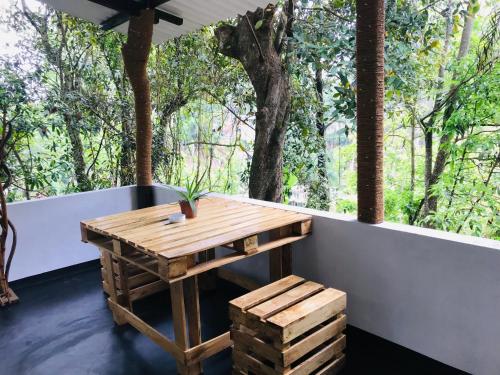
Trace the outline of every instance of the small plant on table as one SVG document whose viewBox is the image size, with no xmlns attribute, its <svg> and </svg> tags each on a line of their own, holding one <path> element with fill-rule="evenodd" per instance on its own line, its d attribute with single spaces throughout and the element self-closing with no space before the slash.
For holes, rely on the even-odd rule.
<svg viewBox="0 0 500 375">
<path fill-rule="evenodd" d="M 201 190 L 201 184 L 204 174 L 199 180 L 195 178 L 186 180 L 185 191 L 175 190 L 180 197 L 179 204 L 182 212 L 188 219 L 197 217 L 198 208 L 199 200 L 210 192 Z"/>
</svg>

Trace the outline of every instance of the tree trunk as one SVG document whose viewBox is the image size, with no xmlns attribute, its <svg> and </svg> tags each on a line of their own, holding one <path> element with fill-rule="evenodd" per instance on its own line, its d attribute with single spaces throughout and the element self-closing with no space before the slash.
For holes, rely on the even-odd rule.
<svg viewBox="0 0 500 375">
<path fill-rule="evenodd" d="M 120 168 L 119 172 L 120 178 L 120 185 L 123 186 L 131 185 L 135 183 L 134 169 L 134 165 L 133 163 L 134 159 L 133 155 L 136 149 L 135 144 L 133 133 L 133 126 L 128 118 L 127 114 L 123 113 L 122 116 L 121 151 L 120 149 Z"/>
<path fill-rule="evenodd" d="M 424 218 L 432 212 L 436 212 L 438 207 L 438 197 L 436 194 L 432 194 L 432 188 L 438 183 L 445 168 L 450 154 L 448 145 L 453 136 L 444 129 L 447 122 L 452 115 L 454 111 L 456 87 L 453 85 L 448 92 L 449 99 L 443 114 L 442 127 L 444 132 L 441 136 L 431 175 L 429 176 L 428 185 L 426 189 L 427 204 L 422 215 Z M 465 57 L 468 52 L 470 43 L 471 33 L 474 16 L 471 10 L 471 5 L 469 4 L 465 20 L 458 52 L 457 57 L 457 61 L 459 61 Z M 433 223 L 428 223 L 427 226 L 434 227 Z M 456 78 L 456 74 L 454 74 L 454 79 Z"/>
<path fill-rule="evenodd" d="M 154 9 L 147 9 L 142 11 L 139 16 L 131 16 L 128 31 L 128 38 L 122 49 L 125 68 L 131 84 L 134 95 L 135 105 L 136 127 L 136 180 L 138 186 L 152 186 L 152 163 L 151 159 L 152 137 L 152 128 L 151 115 L 152 111 L 151 102 L 150 85 L 147 73 L 147 66 L 152 39 L 154 19 Z"/>
<path fill-rule="evenodd" d="M 82 140 L 81 142 L 80 133 L 77 124 L 76 125 L 77 119 L 70 114 L 64 114 L 64 118 L 69 138 L 70 139 L 71 151 L 77 185 L 79 191 L 87 191 L 92 189 L 91 183 L 86 173 L 86 166 L 83 154 L 84 154 Z"/>
<path fill-rule="evenodd" d="M 308 203 L 308 207 L 329 211 L 330 202 L 329 187 L 326 160 L 326 144 L 325 135 L 326 127 L 324 121 L 324 91 L 323 70 L 321 66 L 321 62 L 317 61 L 315 64 L 315 86 L 318 103 L 318 108 L 316 112 L 316 126 L 318 141 L 317 172 L 318 176 L 317 181 L 314 181 L 311 187 L 311 194 L 314 198 L 313 200 L 309 199 Z"/>
<path fill-rule="evenodd" d="M 446 25 L 444 43 L 443 49 L 441 53 L 441 62 L 439 66 L 437 84 L 436 90 L 437 94 L 434 100 L 433 113 L 428 122 L 423 126 L 425 147 L 425 154 L 424 189 L 423 216 L 427 216 L 430 212 L 435 210 L 433 203 L 429 201 L 432 194 L 431 189 L 431 184 L 433 160 L 433 140 L 435 123 L 443 94 L 444 78 L 446 65 L 446 61 L 453 29 L 452 2 L 453 1 L 449 0 L 444 14 L 446 19 Z"/>
<path fill-rule="evenodd" d="M 254 12 L 249 12 L 239 18 L 236 26 L 224 25 L 218 28 L 215 33 L 219 46 L 220 52 L 241 62 L 251 81 L 256 93 L 256 100 L 257 108 L 254 149 L 250 171 L 249 192 L 250 197 L 263 200 L 278 202 L 282 200 L 283 178 L 283 152 L 287 121 L 289 113 L 290 101 L 290 94 L 289 77 L 280 57 L 282 42 L 276 39 L 273 27 L 277 7 L 269 5 L 264 9 L 259 8 Z M 279 38 L 282 33 L 276 33 Z"/>
<path fill-rule="evenodd" d="M 364 1 L 356 1 L 357 16 L 356 25 L 356 64 L 357 86 L 357 150 L 358 178 L 357 182 L 358 198 L 358 221 L 370 223 L 380 223 L 384 220 L 383 167 L 383 135 L 384 97 L 384 51 L 385 29 L 385 12 L 383 0 L 373 0 L 368 2 Z"/>
<path fill-rule="evenodd" d="M 414 111 L 412 111 L 411 120 L 411 125 L 410 123 L 411 128 L 410 141 L 411 142 L 410 147 L 411 168 L 410 175 L 410 185 L 411 203 L 413 204 L 414 195 L 415 189 L 415 176 L 416 172 L 415 155 L 416 157 L 415 150 L 415 140 L 416 136 L 415 132 L 416 124 L 416 120 Z"/>
</svg>

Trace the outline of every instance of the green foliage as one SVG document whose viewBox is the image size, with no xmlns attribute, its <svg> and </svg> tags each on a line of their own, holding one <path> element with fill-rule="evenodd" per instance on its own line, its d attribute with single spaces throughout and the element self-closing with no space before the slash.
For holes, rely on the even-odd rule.
<svg viewBox="0 0 500 375">
<path fill-rule="evenodd" d="M 472 1 L 470 10 L 475 16 L 469 55 L 460 60 L 456 58 L 468 1 L 453 1 L 449 10 L 447 0 L 388 0 L 386 4 L 385 197 L 385 220 L 407 223 L 430 226 L 443 230 L 500 239 L 499 166 L 500 83 L 498 59 L 498 40 L 491 31 L 498 20 L 492 1 Z M 14 6 L 2 23 L 21 36 L 18 56 L 4 57 L 0 70 L 0 110 L 13 122 L 15 131 L 8 152 L 8 162 L 15 178 L 7 194 L 10 201 L 36 198 L 90 189 L 133 184 L 135 172 L 135 123 L 131 90 L 124 71 L 121 49 L 126 37 L 114 32 L 102 32 L 98 27 L 44 7 L 24 13 Z M 212 26 L 153 47 L 148 68 L 153 106 L 153 171 L 156 182 L 187 186 L 181 198 L 192 202 L 202 194 L 201 186 L 207 190 L 246 195 L 253 147 L 256 105 L 254 91 L 242 66 L 218 52 Z M 291 78 L 292 100 L 285 142 L 283 188 L 286 203 L 356 215 L 356 147 L 355 2 L 351 0 L 302 0 L 297 2 L 292 36 L 284 59 Z M 421 218 L 422 199 L 425 195 L 424 138 L 422 118 L 431 111 L 437 99 L 444 98 L 453 87 L 452 99 L 442 105 L 433 116 L 433 156 L 441 149 L 447 152 L 445 167 L 431 191 L 438 199 L 437 210 Z M 81 160 L 88 184 L 81 184 L 76 172 Z M 446 44 L 447 12 L 450 12 L 452 31 Z M 450 139 L 439 147 L 442 136 Z M 81 142 L 80 156 L 75 143 Z"/>
<path fill-rule="evenodd" d="M 193 210 L 196 210 L 195 202 L 210 192 L 202 191 L 201 187 L 205 173 L 205 171 L 199 179 L 195 177 L 191 179 L 187 178 L 186 179 L 184 187 L 184 192 L 183 190 L 171 189 L 179 195 L 181 199 L 188 202 Z"/>
</svg>

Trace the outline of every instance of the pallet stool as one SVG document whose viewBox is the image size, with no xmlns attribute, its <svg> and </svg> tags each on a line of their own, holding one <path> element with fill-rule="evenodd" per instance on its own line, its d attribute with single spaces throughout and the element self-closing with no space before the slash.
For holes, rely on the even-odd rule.
<svg viewBox="0 0 500 375">
<path fill-rule="evenodd" d="M 292 275 L 235 299 L 230 302 L 229 311 L 232 322 L 231 337 L 234 343 L 233 356 L 233 374 L 279 375 L 334 374 L 338 373 L 345 361 L 344 349 L 346 344 L 346 337 L 342 332 L 346 326 L 346 316 L 344 312 L 346 305 L 346 293 Z"/>
</svg>

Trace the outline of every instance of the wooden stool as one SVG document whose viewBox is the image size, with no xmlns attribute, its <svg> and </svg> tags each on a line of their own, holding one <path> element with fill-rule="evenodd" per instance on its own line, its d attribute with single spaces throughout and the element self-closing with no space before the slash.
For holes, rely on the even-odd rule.
<svg viewBox="0 0 500 375">
<path fill-rule="evenodd" d="M 231 337 L 234 343 L 233 356 L 233 374 L 275 375 L 280 374 L 294 375 L 317 374 L 336 374 L 341 368 L 345 360 L 344 350 L 347 338 L 342 333 L 346 326 L 346 316 L 344 312 L 346 305 L 346 293 L 292 275 L 231 301 L 229 311 L 232 322 Z"/>
</svg>

